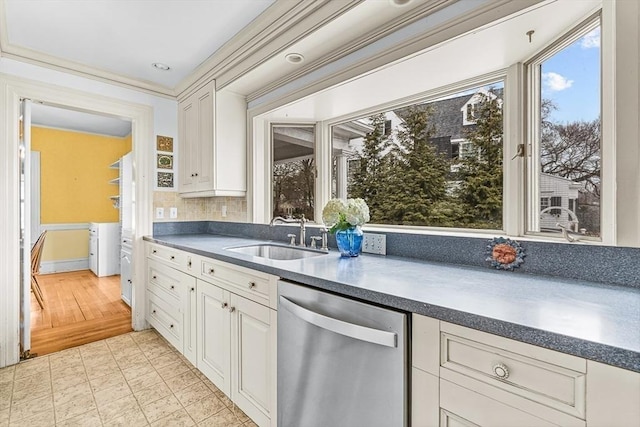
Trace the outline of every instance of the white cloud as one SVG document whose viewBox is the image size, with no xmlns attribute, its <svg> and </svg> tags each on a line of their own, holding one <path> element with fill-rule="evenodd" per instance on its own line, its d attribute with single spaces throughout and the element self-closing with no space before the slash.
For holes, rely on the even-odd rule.
<svg viewBox="0 0 640 427">
<path fill-rule="evenodd" d="M 588 33 L 580 39 L 580 47 L 584 49 L 596 48 L 600 48 L 600 27 L 598 27 Z"/>
<path fill-rule="evenodd" d="M 544 86 L 551 91 L 560 91 L 565 90 L 571 87 L 574 81 L 570 80 L 563 76 L 559 74 L 552 72 L 543 73 L 542 77 L 542 81 Z"/>
</svg>

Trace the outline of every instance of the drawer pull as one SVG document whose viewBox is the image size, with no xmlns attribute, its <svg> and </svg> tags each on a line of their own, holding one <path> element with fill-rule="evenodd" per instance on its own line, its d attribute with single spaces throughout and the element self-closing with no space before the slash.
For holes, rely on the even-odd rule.
<svg viewBox="0 0 640 427">
<path fill-rule="evenodd" d="M 170 256 L 170 259 L 173 260 L 175 259 L 175 256 L 171 255 L 173 256 Z"/>
<path fill-rule="evenodd" d="M 254 289 L 256 287 L 256 283 L 252 281 L 250 281 L 249 284 L 249 289 Z"/>
<path fill-rule="evenodd" d="M 174 284 L 173 286 L 172 284 L 170 287 L 171 290 L 174 290 L 175 288 Z"/>
<path fill-rule="evenodd" d="M 501 379 L 507 379 L 509 376 L 509 371 L 506 365 L 500 363 L 493 366 L 493 371 L 496 376 Z"/>
<path fill-rule="evenodd" d="M 221 304 L 221 308 L 224 309 L 228 307 L 228 303 L 224 302 Z"/>
<path fill-rule="evenodd" d="M 209 274 L 214 274 L 215 271 L 214 268 L 209 268 L 208 273 Z"/>
<path fill-rule="evenodd" d="M 192 262 L 190 258 L 189 257 L 187 265 L 189 269 L 190 268 L 192 267 Z"/>
</svg>

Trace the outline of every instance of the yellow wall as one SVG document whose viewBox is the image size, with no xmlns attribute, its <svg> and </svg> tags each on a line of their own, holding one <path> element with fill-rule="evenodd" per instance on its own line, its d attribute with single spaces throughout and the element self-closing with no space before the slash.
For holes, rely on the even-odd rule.
<svg viewBox="0 0 640 427">
<path fill-rule="evenodd" d="M 119 210 L 114 208 L 109 196 L 118 195 L 118 185 L 109 184 L 109 180 L 118 176 L 118 170 L 108 168 L 112 163 L 131 150 L 131 136 L 123 138 L 112 137 L 48 128 L 32 127 L 31 144 L 32 150 L 41 152 L 41 225 L 52 224 L 101 222 L 117 222 L 119 218 Z M 89 242 L 88 230 L 53 230 L 48 232 L 43 250 L 42 261 L 48 261 L 87 258 Z"/>
<path fill-rule="evenodd" d="M 41 152 L 41 224 L 48 224 L 98 222 L 118 222 L 119 212 L 113 206 L 109 196 L 118 194 L 118 186 L 108 182 L 119 175 L 116 169 L 109 169 L 109 165 L 131 150 L 131 137 L 121 138 L 96 135 L 55 129 L 32 127 L 31 142 L 32 150 Z"/>
</svg>

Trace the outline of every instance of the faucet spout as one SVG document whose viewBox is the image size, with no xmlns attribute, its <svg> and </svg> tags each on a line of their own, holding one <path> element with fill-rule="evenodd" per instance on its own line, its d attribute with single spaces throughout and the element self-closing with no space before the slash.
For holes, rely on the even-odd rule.
<svg viewBox="0 0 640 427">
<path fill-rule="evenodd" d="M 279 223 L 284 223 L 288 224 L 293 223 L 298 223 L 300 226 L 300 237 L 299 246 L 306 247 L 306 225 L 305 225 L 308 220 L 302 214 L 300 218 L 286 218 L 279 216 L 274 217 L 270 222 L 270 227 L 272 227 Z"/>
</svg>

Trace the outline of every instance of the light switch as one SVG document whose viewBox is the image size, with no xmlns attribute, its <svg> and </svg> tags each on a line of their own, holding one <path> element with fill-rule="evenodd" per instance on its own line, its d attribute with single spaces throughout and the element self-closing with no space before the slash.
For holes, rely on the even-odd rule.
<svg viewBox="0 0 640 427">
<path fill-rule="evenodd" d="M 175 219 L 179 216 L 178 215 L 177 207 L 170 207 L 170 209 L 169 214 L 171 219 Z"/>
<path fill-rule="evenodd" d="M 158 207 L 156 208 L 155 217 L 157 219 L 163 219 L 164 217 L 164 208 L 162 207 Z"/>
</svg>

